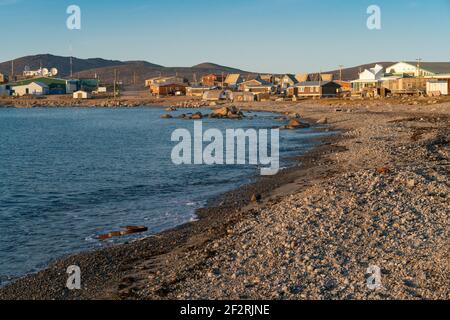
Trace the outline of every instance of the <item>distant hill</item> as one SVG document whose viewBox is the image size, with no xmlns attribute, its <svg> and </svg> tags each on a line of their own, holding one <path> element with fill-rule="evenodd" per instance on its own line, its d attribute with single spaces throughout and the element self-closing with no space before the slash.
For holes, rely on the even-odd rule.
<svg viewBox="0 0 450 320">
<path fill-rule="evenodd" d="M 231 73 L 241 73 L 245 72 L 239 69 L 224 66 L 208 62 L 204 63 L 201 63 L 190 68 L 195 69 L 197 69 L 206 71 L 212 73 L 222 72 Z"/>
<path fill-rule="evenodd" d="M 21 74 L 27 65 L 32 69 L 38 69 L 40 66 L 49 68 L 56 67 L 59 71 L 59 76 L 63 77 L 70 75 L 70 58 L 68 57 L 55 56 L 50 54 L 38 54 L 40 55 L 26 56 L 14 60 L 14 66 L 15 74 Z M 120 61 L 108 60 L 98 58 L 84 59 L 74 58 L 72 59 L 73 63 L 73 71 L 77 72 L 94 68 L 123 65 L 124 63 Z M 9 74 L 11 70 L 11 60 L 6 62 L 0 63 L 0 72 Z"/>
<path fill-rule="evenodd" d="M 166 76 L 178 75 L 191 80 L 196 77 L 199 82 L 203 75 L 214 73 L 220 74 L 239 73 L 247 78 L 255 75 L 258 73 L 246 71 L 209 62 L 206 62 L 189 67 L 167 67 L 145 61 L 128 61 L 108 60 L 100 58 L 81 59 L 73 57 L 73 72 L 75 77 L 86 77 L 88 78 L 98 76 L 102 82 L 109 83 L 113 82 L 115 69 L 117 71 L 118 79 L 127 84 L 142 84 L 145 79 L 161 75 Z M 37 69 L 41 66 L 49 68 L 54 67 L 58 68 L 59 72 L 58 76 L 64 78 L 70 76 L 70 58 L 48 54 L 40 54 L 38 55 L 26 56 L 14 60 L 15 73 L 20 75 L 27 65 L 32 69 Z M 387 67 L 394 64 L 396 62 L 375 62 L 371 63 L 343 69 L 342 72 L 343 80 L 353 80 L 358 78 L 359 72 L 372 67 L 377 63 Z M 11 69 L 11 61 L 0 63 L 0 73 L 9 74 Z M 334 79 L 339 79 L 339 70 L 323 71 L 323 73 L 334 73 Z M 309 74 L 313 79 L 317 78 L 317 74 Z"/>
<path fill-rule="evenodd" d="M 254 74 L 253 73 L 233 68 L 210 63 L 204 63 L 191 67 L 166 67 L 145 61 L 126 61 L 108 60 L 100 58 L 81 59 L 74 57 L 72 59 L 72 68 L 74 77 L 91 77 L 98 76 L 102 82 L 113 82 L 115 70 L 117 71 L 118 78 L 126 84 L 130 84 L 136 82 L 136 84 L 143 83 L 145 79 L 161 75 L 165 76 L 176 75 L 182 76 L 192 80 L 196 76 L 198 80 L 204 75 L 211 73 L 240 73 L 244 75 Z M 70 57 L 65 57 L 48 54 L 38 54 L 40 55 L 27 56 L 15 59 L 14 64 L 15 74 L 21 74 L 27 65 L 32 69 L 38 69 L 40 66 L 48 68 L 56 67 L 59 71 L 58 77 L 66 78 L 70 76 Z M 10 74 L 11 69 L 11 61 L 8 61 L 0 63 L 0 73 Z"/>
</svg>

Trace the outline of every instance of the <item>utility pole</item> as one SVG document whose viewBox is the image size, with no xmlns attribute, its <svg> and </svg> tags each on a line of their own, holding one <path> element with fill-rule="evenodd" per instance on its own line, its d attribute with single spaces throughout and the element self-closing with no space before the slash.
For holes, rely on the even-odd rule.
<svg viewBox="0 0 450 320">
<path fill-rule="evenodd" d="M 70 57 L 70 77 L 72 80 L 73 76 L 73 59 L 71 55 Z"/>
<path fill-rule="evenodd" d="M 10 81 L 13 82 L 14 82 L 14 60 L 11 60 L 11 77 Z"/>
<path fill-rule="evenodd" d="M 342 70 L 344 66 L 343 65 L 339 65 L 340 79 L 341 82 L 342 80 Z"/>
<path fill-rule="evenodd" d="M 322 87 L 321 89 L 322 80 L 321 75 L 321 71 L 320 69 L 319 76 L 319 98 L 320 100 L 321 96 Z"/>
<path fill-rule="evenodd" d="M 416 61 L 418 62 L 417 66 L 417 70 L 418 76 L 420 79 L 421 75 L 421 71 L 420 73 L 421 67 L 421 63 L 423 59 L 421 58 L 416 59 Z"/>
<path fill-rule="evenodd" d="M 113 83 L 114 90 L 113 88 L 114 92 L 114 98 L 116 98 L 116 91 L 117 75 L 117 69 L 114 69 L 114 85 Z"/>
</svg>

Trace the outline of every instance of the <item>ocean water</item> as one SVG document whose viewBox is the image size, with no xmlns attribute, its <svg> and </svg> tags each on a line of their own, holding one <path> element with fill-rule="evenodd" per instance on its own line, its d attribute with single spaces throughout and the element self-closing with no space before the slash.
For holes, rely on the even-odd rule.
<svg viewBox="0 0 450 320">
<path fill-rule="evenodd" d="M 171 150 L 177 144 L 171 141 L 171 133 L 178 128 L 186 128 L 192 132 L 194 122 L 177 119 L 161 120 L 160 116 L 166 113 L 162 108 L 106 109 L 59 108 L 11 109 L 0 108 L 0 285 L 16 277 L 40 270 L 53 260 L 68 254 L 99 248 L 115 243 L 134 240 L 132 236 L 101 242 L 96 239 L 97 235 L 116 230 L 125 225 L 146 225 L 150 230 L 138 237 L 148 236 L 193 220 L 195 210 L 205 205 L 208 199 L 252 181 L 260 169 L 254 166 L 238 166 L 174 165 L 171 160 Z M 311 129 L 294 131 L 280 131 L 280 154 L 282 159 L 307 151 L 316 143 L 311 139 L 323 134 L 316 133 Z M 224 130 L 228 128 L 269 128 L 282 123 L 275 121 L 276 115 L 269 113 L 253 113 L 248 115 L 257 117 L 240 121 L 203 119 L 204 130 L 212 127 Z M 173 114 L 188 113 L 188 109 Z M 288 160 L 283 160 L 282 165 L 289 165 Z"/>
</svg>

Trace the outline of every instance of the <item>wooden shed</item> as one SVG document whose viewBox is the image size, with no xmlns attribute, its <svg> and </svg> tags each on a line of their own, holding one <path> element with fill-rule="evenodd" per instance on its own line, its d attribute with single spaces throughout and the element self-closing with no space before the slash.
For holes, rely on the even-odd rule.
<svg viewBox="0 0 450 320">
<path fill-rule="evenodd" d="M 163 83 L 165 84 L 161 84 L 151 85 L 150 88 L 151 93 L 155 95 L 176 95 L 178 94 L 185 95 L 187 86 L 186 84 L 176 83 Z"/>
</svg>

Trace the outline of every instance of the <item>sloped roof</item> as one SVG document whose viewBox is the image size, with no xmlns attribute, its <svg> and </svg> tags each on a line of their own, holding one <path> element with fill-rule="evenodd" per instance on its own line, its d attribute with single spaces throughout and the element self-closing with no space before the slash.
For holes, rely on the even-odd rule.
<svg viewBox="0 0 450 320">
<path fill-rule="evenodd" d="M 36 81 L 35 81 L 28 83 L 24 84 L 14 85 L 15 87 L 28 86 L 32 84 L 35 84 L 43 88 L 48 88 L 48 85 L 42 82 Z"/>
<path fill-rule="evenodd" d="M 421 62 L 420 64 L 420 68 L 430 72 L 438 74 L 443 73 L 450 73 L 450 62 Z M 406 61 L 408 62 L 404 62 L 413 66 L 417 66 L 417 62 Z"/>
<path fill-rule="evenodd" d="M 37 82 L 48 85 L 52 85 L 57 84 L 64 85 L 66 84 L 66 80 L 57 78 L 47 77 L 39 77 L 37 78 L 26 79 L 24 80 L 18 81 L 13 85 L 19 86 L 26 85 L 34 82 L 39 83 Z"/>
<path fill-rule="evenodd" d="M 224 90 L 208 90 L 210 91 L 206 91 L 203 96 L 204 99 L 220 99 L 225 92 Z"/>
<path fill-rule="evenodd" d="M 296 77 L 295 75 L 291 74 L 285 74 L 284 77 L 288 77 L 289 79 L 293 81 L 293 83 L 297 83 L 299 82 Z"/>
<path fill-rule="evenodd" d="M 322 81 L 333 81 L 334 75 L 330 73 L 328 74 L 322 74 L 320 75 L 322 79 Z"/>
<path fill-rule="evenodd" d="M 237 83 L 240 80 L 238 79 L 242 76 L 239 74 L 228 74 L 225 80 L 226 83 L 231 84 Z"/>
<path fill-rule="evenodd" d="M 318 82 L 320 81 L 306 81 L 304 82 L 300 82 L 296 85 L 297 87 L 301 86 L 305 87 L 312 86 L 316 86 L 325 85 L 329 83 L 335 83 L 334 81 L 324 81 Z M 338 86 L 339 84 L 336 83 Z"/>
<path fill-rule="evenodd" d="M 248 83 L 255 82 L 259 83 L 260 84 L 255 86 L 272 86 L 274 85 L 270 82 L 264 80 L 259 77 L 256 77 L 258 78 L 248 80 L 243 82 L 244 85 Z M 254 85 L 253 87 L 255 87 Z"/>
<path fill-rule="evenodd" d="M 307 79 L 311 79 L 310 78 L 309 74 L 296 74 L 295 77 L 298 82 L 304 82 L 309 80 Z"/>
<path fill-rule="evenodd" d="M 169 82 L 159 83 L 152 86 L 156 87 L 173 86 L 181 86 L 186 87 L 188 86 L 184 83 L 182 83 L 174 81 L 167 81 Z"/>
</svg>

